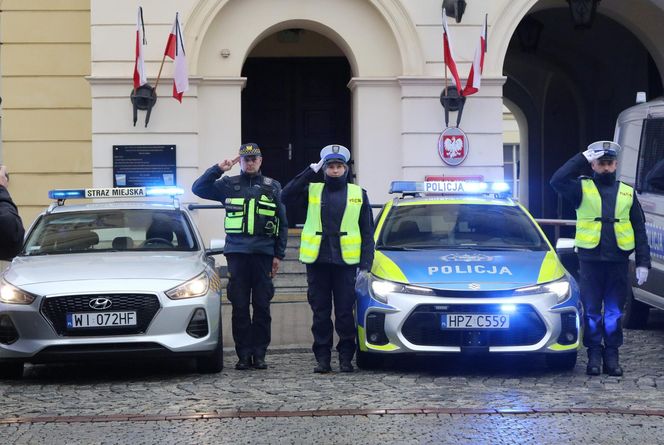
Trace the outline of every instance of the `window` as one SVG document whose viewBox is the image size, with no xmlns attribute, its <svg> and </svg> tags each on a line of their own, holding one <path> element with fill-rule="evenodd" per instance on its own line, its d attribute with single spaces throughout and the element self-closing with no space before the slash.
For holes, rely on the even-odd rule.
<svg viewBox="0 0 664 445">
<path fill-rule="evenodd" d="M 503 154 L 504 176 L 504 181 L 509 184 L 514 198 L 518 200 L 519 196 L 520 174 L 520 166 L 519 161 L 520 157 L 520 144 L 503 144 Z"/>
<path fill-rule="evenodd" d="M 660 194 L 664 194 L 664 189 L 653 185 L 658 185 L 664 182 L 664 178 L 659 178 L 664 172 L 661 171 L 663 167 L 660 161 L 664 158 L 664 118 L 646 118 L 643 122 L 636 175 L 636 188 L 638 192 L 647 192 Z M 650 179 L 650 184 L 645 180 Z"/>
</svg>

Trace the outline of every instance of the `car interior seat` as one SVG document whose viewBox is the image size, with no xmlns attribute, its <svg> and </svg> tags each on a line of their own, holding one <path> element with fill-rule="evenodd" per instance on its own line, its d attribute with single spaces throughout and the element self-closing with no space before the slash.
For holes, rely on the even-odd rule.
<svg viewBox="0 0 664 445">
<path fill-rule="evenodd" d="M 126 250 L 134 248 L 134 242 L 132 238 L 127 236 L 117 236 L 112 241 L 112 248 L 118 250 Z"/>
<path fill-rule="evenodd" d="M 398 243 L 418 240 L 420 238 L 421 234 L 419 227 L 415 221 L 409 220 L 405 220 L 400 222 L 398 228 L 394 231 L 391 232 L 388 238 L 388 243 Z"/>
</svg>

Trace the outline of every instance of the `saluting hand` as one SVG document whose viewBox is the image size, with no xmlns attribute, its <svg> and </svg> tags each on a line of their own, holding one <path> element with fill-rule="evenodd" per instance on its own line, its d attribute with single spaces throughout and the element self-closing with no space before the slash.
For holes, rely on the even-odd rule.
<svg viewBox="0 0 664 445">
<path fill-rule="evenodd" d="M 219 168 L 224 172 L 228 171 L 239 161 L 240 157 L 241 156 L 237 156 L 237 157 L 231 160 L 226 159 L 218 163 Z"/>
</svg>

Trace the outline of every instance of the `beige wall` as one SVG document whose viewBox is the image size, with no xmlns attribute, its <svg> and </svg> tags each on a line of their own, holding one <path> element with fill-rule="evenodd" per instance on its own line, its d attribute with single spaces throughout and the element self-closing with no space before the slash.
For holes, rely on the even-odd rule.
<svg viewBox="0 0 664 445">
<path fill-rule="evenodd" d="M 48 202 L 47 191 L 53 188 L 82 187 L 92 185 L 91 139 L 91 104 L 90 87 L 84 76 L 90 75 L 90 0 L 0 0 L 0 85 L 2 97 L 2 162 L 8 165 L 11 175 L 10 190 L 27 227 Z"/>
</svg>

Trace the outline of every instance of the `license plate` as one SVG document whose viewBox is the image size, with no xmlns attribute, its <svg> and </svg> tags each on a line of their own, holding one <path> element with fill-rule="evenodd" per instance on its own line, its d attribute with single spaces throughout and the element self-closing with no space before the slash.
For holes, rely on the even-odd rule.
<svg viewBox="0 0 664 445">
<path fill-rule="evenodd" d="M 88 313 L 67 313 L 67 327 L 72 329 L 81 328 L 111 327 L 128 326 L 135 326 L 137 323 L 136 311 L 129 311 L 125 312 L 110 312 Z"/>
<path fill-rule="evenodd" d="M 509 328 L 509 315 L 505 314 L 445 314 L 441 316 L 441 329 L 504 329 Z"/>
</svg>

